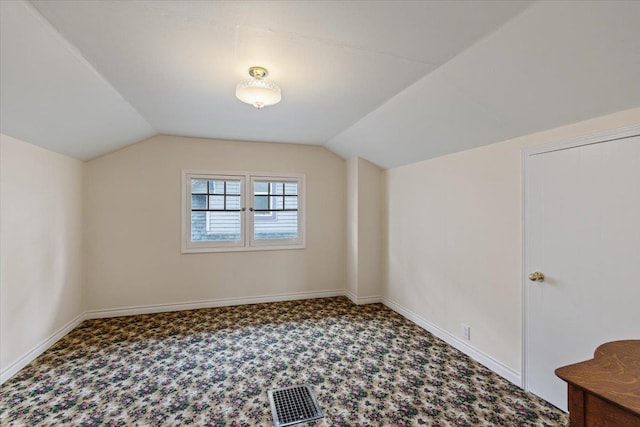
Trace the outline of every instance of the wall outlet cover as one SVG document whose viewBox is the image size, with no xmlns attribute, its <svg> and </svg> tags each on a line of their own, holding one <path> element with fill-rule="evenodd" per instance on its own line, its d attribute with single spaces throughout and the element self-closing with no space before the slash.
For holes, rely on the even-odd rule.
<svg viewBox="0 0 640 427">
<path fill-rule="evenodd" d="M 470 340 L 470 326 L 465 324 L 462 324 L 462 331 L 464 339 L 469 340 Z"/>
</svg>

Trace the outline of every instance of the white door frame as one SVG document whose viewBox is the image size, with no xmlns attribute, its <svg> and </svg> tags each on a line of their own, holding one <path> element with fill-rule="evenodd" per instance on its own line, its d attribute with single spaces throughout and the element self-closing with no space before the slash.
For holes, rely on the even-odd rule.
<svg viewBox="0 0 640 427">
<path fill-rule="evenodd" d="M 527 354 L 528 350 L 527 346 L 528 338 L 526 287 L 530 286 L 527 276 L 527 249 L 526 216 L 527 212 L 526 199 L 527 160 L 531 156 L 583 146 L 621 139 L 633 137 L 640 135 L 640 125 L 634 125 L 632 126 L 609 130 L 591 134 L 585 135 L 560 142 L 540 145 L 523 149 L 522 154 L 522 219 L 522 257 L 521 290 L 522 354 L 521 384 L 523 389 L 529 391 L 528 376 L 529 368 Z"/>
</svg>

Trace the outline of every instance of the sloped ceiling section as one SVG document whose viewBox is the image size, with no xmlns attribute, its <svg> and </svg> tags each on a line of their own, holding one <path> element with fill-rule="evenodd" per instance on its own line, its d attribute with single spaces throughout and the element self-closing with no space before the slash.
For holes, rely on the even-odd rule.
<svg viewBox="0 0 640 427">
<path fill-rule="evenodd" d="M 159 133 L 227 139 L 324 145 L 345 158 L 359 156 L 388 168 L 487 144 L 640 105 L 640 1 L 341 1 L 102 1 L 36 0 L 26 1 L 1 1 L 0 130 L 4 133 L 80 159 L 89 159 Z M 250 65 L 267 66 L 271 78 L 283 88 L 283 102 L 259 111 L 234 99 L 235 83 L 246 77 Z"/>
<path fill-rule="evenodd" d="M 397 93 L 450 59 L 523 9 L 526 3 L 477 1 L 464 3 L 453 2 L 269 1 L 113 1 L 91 2 L 39 0 L 32 2 L 54 26 L 83 53 L 160 133 L 259 141 L 322 144 Z M 234 93 L 236 82 L 248 78 L 247 71 L 251 65 L 267 66 L 270 78 L 282 86 L 283 100 L 280 104 L 259 111 L 236 100 Z"/>
<path fill-rule="evenodd" d="M 47 0 L 30 3 L 66 41 L 120 93 L 132 108 L 122 107 L 118 114 L 127 115 L 136 110 L 157 133 L 242 140 L 323 144 L 405 88 L 451 59 L 522 11 L 530 2 L 521 1 L 312 1 L 77 1 Z M 53 124 L 68 123 L 63 117 L 76 115 L 75 103 L 83 106 L 74 124 L 92 128 L 95 122 L 84 116 L 116 117 L 90 105 L 101 100 L 93 92 L 67 82 L 73 80 L 82 83 L 82 78 L 70 75 L 60 84 L 61 73 L 39 75 L 34 71 L 33 76 L 15 85 L 11 96 L 3 97 L 7 107 L 20 106 L 4 119 L 9 128 L 31 136 L 37 126 L 59 137 L 63 134 Z M 247 77 L 247 68 L 253 65 L 267 66 L 271 78 L 283 88 L 283 101 L 278 105 L 260 110 L 239 102 L 234 95 L 236 82 Z M 42 28 L 15 28 L 3 38 L 16 52 L 8 68 L 7 81 L 18 79 L 17 70 L 23 68 L 20 50 L 33 50 L 33 61 L 55 70 L 57 64 L 48 65 L 47 53 L 29 46 L 20 39 L 25 33 L 42 33 Z M 99 134 L 115 140 L 117 135 L 104 134 L 105 128 L 121 130 L 124 135 L 135 137 L 130 124 L 117 122 L 114 117 L 112 126 L 98 123 Z M 59 112 L 45 124 L 41 110 L 48 111 L 51 103 L 48 98 L 54 98 Z M 22 27 L 23 15 L 7 18 Z M 39 88 L 30 88 L 30 80 L 43 80 Z M 32 112 L 24 107 L 42 104 L 42 108 Z M 59 66 L 76 67 L 61 60 Z M 39 91 L 53 92 L 55 96 L 45 96 Z M 27 62 L 26 67 L 41 70 Z"/>
<path fill-rule="evenodd" d="M 586 2 L 538 2 L 497 31 L 404 90 L 327 143 L 327 147 L 346 158 L 360 156 L 384 167 L 389 168 L 472 148 L 610 113 L 640 106 L 640 1 Z"/>
<path fill-rule="evenodd" d="M 67 43 L 28 2 L 1 1 L 0 6 L 0 128 L 1 132 L 67 155 L 81 159 L 88 159 L 149 137 L 156 133 L 143 117 L 126 102 L 118 92 L 93 69 L 72 46 Z"/>
</svg>

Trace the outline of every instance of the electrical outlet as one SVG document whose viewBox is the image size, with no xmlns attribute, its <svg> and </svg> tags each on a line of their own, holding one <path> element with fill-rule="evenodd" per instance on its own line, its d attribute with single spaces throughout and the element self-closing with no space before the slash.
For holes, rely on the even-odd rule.
<svg viewBox="0 0 640 427">
<path fill-rule="evenodd" d="M 462 332 L 464 339 L 469 340 L 470 340 L 470 326 L 466 324 L 462 324 Z"/>
</svg>

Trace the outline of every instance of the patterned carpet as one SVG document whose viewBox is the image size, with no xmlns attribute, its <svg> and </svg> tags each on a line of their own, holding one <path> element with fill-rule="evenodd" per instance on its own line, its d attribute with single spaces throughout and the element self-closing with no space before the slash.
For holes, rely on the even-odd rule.
<svg viewBox="0 0 640 427">
<path fill-rule="evenodd" d="M 0 420 L 3 426 L 41 425 L 178 426 L 271 426 L 272 420 L 266 390 L 306 383 L 311 385 L 327 417 L 308 425 L 328 426 L 565 426 L 568 422 L 566 415 L 554 407 L 513 385 L 381 304 L 356 306 L 344 297 L 197 310 L 86 321 L 1 387 Z"/>
</svg>

